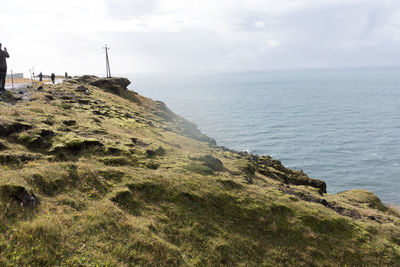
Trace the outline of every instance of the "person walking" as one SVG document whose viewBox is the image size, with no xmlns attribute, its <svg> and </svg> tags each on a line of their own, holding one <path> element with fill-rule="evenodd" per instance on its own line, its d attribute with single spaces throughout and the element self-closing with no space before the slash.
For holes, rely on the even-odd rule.
<svg viewBox="0 0 400 267">
<path fill-rule="evenodd" d="M 4 49 L 5 50 L 1 50 L 2 45 L 0 42 L 0 91 L 4 91 L 5 90 L 5 86 L 7 71 L 7 67 L 6 58 L 9 58 L 9 55 L 5 46 Z"/>
<path fill-rule="evenodd" d="M 42 82 L 43 76 L 42 72 L 40 72 L 38 76 L 39 77 L 39 81 Z"/>
<path fill-rule="evenodd" d="M 55 77 L 56 77 L 54 73 L 52 73 L 51 76 L 51 80 L 54 86 L 55 82 Z"/>
</svg>

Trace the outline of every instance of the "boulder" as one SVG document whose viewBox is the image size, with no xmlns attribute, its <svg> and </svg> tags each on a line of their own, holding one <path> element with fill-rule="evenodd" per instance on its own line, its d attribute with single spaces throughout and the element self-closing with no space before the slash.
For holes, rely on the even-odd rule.
<svg viewBox="0 0 400 267">
<path fill-rule="evenodd" d="M 91 85 L 104 89 L 109 90 L 123 89 L 127 89 L 127 87 L 132 83 L 126 78 L 121 78 L 115 77 L 113 78 L 101 78 L 88 83 Z"/>
<path fill-rule="evenodd" d="M 75 90 L 75 92 L 83 93 L 87 95 L 89 94 L 89 91 L 87 87 L 82 85 L 79 85 Z"/>
<path fill-rule="evenodd" d="M 319 189 L 321 194 L 327 192 L 326 189 L 327 187 L 325 182 L 321 180 L 309 178 L 303 171 L 295 171 L 284 167 L 279 160 L 274 159 L 269 156 L 261 156 L 253 155 L 246 153 L 242 153 L 241 156 L 247 158 L 252 164 L 255 168 L 257 172 L 270 178 L 277 180 L 286 184 L 299 185 L 304 185 L 314 187 Z"/>
<path fill-rule="evenodd" d="M 33 208 L 37 206 L 39 202 L 39 198 L 32 192 L 28 192 L 25 188 L 21 186 L 7 184 L 5 185 L 0 186 L 0 196 L 3 200 L 7 201 L 11 201 L 21 206 Z"/>
</svg>

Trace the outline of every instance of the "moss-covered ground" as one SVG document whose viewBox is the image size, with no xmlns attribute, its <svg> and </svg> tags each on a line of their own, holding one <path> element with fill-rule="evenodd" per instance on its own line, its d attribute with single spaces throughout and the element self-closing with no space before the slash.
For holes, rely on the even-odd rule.
<svg viewBox="0 0 400 267">
<path fill-rule="evenodd" d="M 400 216 L 398 210 L 386 206 L 372 193 L 361 190 L 353 190 L 333 195 L 325 193 L 325 182 L 308 178 L 306 174 L 285 168 L 276 160 L 217 147 L 212 139 L 201 134 L 194 125 L 171 112 L 163 103 L 151 100 L 125 89 L 127 82 L 122 79 L 100 80 L 93 77 L 81 77 L 56 85 L 37 85 L 22 92 L 10 92 L 0 100 L 0 266 L 400 266 Z"/>
</svg>

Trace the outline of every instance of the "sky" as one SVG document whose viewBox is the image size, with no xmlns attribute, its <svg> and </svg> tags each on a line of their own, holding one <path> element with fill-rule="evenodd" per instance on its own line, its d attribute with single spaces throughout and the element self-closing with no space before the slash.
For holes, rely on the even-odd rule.
<svg viewBox="0 0 400 267">
<path fill-rule="evenodd" d="M 400 61 L 400 1 L 395 0 L 191 0 L 15 0 L 1 2 L 0 43 L 9 50 L 8 68 L 16 72 L 29 73 L 29 68 L 45 74 L 53 72 L 61 74 L 67 71 L 70 75 L 91 74 L 105 74 L 105 54 L 102 48 L 106 43 L 109 47 L 111 72 L 119 74 L 173 72 L 234 72 L 318 68 L 398 66 Z"/>
</svg>

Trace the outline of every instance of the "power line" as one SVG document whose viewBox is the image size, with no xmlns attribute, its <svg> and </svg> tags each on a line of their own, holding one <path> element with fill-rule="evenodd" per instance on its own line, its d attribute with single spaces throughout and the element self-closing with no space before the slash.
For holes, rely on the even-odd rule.
<svg viewBox="0 0 400 267">
<path fill-rule="evenodd" d="M 107 78 L 111 78 L 111 74 L 109 61 L 108 50 L 111 48 L 107 47 L 107 43 L 104 48 L 103 46 L 104 51 L 105 49 L 106 57 L 106 76 Z"/>
</svg>

